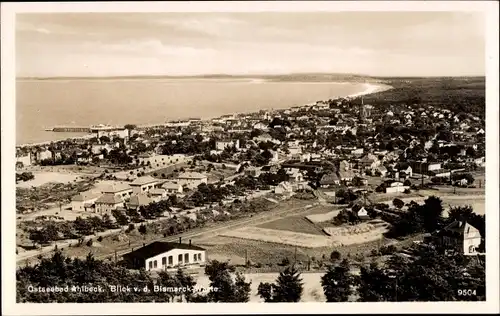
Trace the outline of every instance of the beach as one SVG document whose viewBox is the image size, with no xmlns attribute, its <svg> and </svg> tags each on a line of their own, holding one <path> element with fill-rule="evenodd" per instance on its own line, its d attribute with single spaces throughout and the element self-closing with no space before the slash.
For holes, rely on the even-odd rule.
<svg viewBox="0 0 500 316">
<path fill-rule="evenodd" d="M 78 126 L 88 126 L 96 124 L 122 125 L 126 124 L 147 125 L 163 124 L 167 121 L 189 117 L 198 117 L 205 119 L 231 113 L 249 113 L 261 110 L 282 109 L 313 103 L 318 101 L 347 96 L 354 97 L 387 89 L 384 85 L 357 82 L 272 82 L 257 78 L 249 80 L 226 80 L 222 79 L 192 80 L 181 79 L 175 80 L 144 79 L 134 80 L 18 80 L 16 90 L 17 97 L 16 138 L 16 145 L 42 143 L 85 136 L 85 133 L 61 133 L 45 131 L 45 128 L 59 125 Z"/>
</svg>

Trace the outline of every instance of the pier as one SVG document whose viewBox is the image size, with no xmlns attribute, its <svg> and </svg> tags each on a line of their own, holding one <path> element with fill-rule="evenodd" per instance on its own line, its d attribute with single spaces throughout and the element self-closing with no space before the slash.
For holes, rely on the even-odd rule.
<svg viewBox="0 0 500 316">
<path fill-rule="evenodd" d="M 57 132 L 80 133 L 89 133 L 91 132 L 91 128 L 87 127 L 66 126 L 57 126 L 59 127 L 54 127 L 46 129 L 46 131 Z"/>
</svg>

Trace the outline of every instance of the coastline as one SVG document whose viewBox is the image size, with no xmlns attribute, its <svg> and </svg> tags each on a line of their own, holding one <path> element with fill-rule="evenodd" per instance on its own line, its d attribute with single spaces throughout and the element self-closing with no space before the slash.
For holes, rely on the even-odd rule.
<svg viewBox="0 0 500 316">
<path fill-rule="evenodd" d="M 385 84 L 365 82 L 366 83 L 362 83 L 365 89 L 357 93 L 352 94 L 345 96 L 340 96 L 336 97 L 330 96 L 330 98 L 355 98 L 366 95 L 380 92 L 392 89 L 393 87 Z M 87 139 L 94 137 L 92 134 L 80 135 L 82 136 L 68 137 L 57 140 L 49 140 L 41 142 L 31 143 L 25 143 L 16 145 L 16 148 L 26 148 L 38 146 L 43 146 L 64 141 Z M 137 124 L 137 127 L 148 128 L 159 126 L 163 126 L 167 123 L 148 123 L 146 124 Z M 265 79 L 255 78 L 250 78 L 250 82 L 257 84 L 268 82 L 273 83 Z M 254 112 L 231 112 L 227 115 L 234 114 L 232 115 L 243 114 L 249 114 Z M 202 121 L 208 121 L 218 117 L 210 117 L 208 118 L 202 118 Z M 344 84 L 348 84 L 353 82 L 332 82 L 330 83 Z M 293 106 L 289 106 L 284 108 L 280 108 L 279 110 L 284 110 Z"/>
</svg>

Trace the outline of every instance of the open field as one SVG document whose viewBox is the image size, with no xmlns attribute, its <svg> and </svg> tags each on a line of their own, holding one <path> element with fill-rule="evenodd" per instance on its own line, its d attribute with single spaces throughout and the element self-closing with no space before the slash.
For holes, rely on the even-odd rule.
<svg viewBox="0 0 500 316">
<path fill-rule="evenodd" d="M 315 214 L 307 215 L 306 218 L 310 221 L 314 223 L 319 223 L 329 221 L 333 219 L 340 211 L 341 210 L 335 210 L 327 213 Z"/>
<path fill-rule="evenodd" d="M 388 231 L 388 224 L 382 221 L 373 221 L 370 223 L 364 223 L 357 225 L 353 226 L 331 227 L 327 227 L 322 230 L 329 235 L 337 242 L 341 245 L 361 244 L 377 240 L 383 238 L 383 234 Z"/>
<path fill-rule="evenodd" d="M 16 186 L 20 188 L 25 188 L 38 187 L 45 184 L 50 182 L 63 183 L 69 183 L 81 180 L 83 180 L 82 176 L 78 174 L 63 173 L 57 172 L 32 172 L 35 177 L 33 180 L 22 182 L 17 183 Z"/>
<path fill-rule="evenodd" d="M 289 231 L 300 233 L 310 234 L 317 235 L 324 235 L 321 229 L 317 226 L 310 222 L 302 216 L 292 216 L 270 222 L 265 223 L 256 227 L 278 230 Z"/>
<path fill-rule="evenodd" d="M 221 234 L 223 236 L 262 241 L 280 244 L 285 244 L 299 247 L 310 248 L 335 246 L 335 241 L 323 236 L 310 234 L 300 233 L 282 230 L 269 229 L 254 227 L 246 227 L 236 230 L 235 230 Z"/>
</svg>

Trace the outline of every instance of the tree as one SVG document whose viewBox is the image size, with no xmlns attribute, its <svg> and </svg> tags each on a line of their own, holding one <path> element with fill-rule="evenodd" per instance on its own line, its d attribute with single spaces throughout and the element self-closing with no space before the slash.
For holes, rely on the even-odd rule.
<svg viewBox="0 0 500 316">
<path fill-rule="evenodd" d="M 281 272 L 274 284 L 267 283 L 260 283 L 258 289 L 258 295 L 266 302 L 299 302 L 302 295 L 303 289 L 303 285 L 300 273 L 294 266 L 288 266 L 285 270 Z"/>
<path fill-rule="evenodd" d="M 403 201 L 400 199 L 396 198 L 393 200 L 393 204 L 396 208 L 400 209 L 405 205 L 404 201 Z"/>
<path fill-rule="evenodd" d="M 338 266 L 330 265 L 327 271 L 321 278 L 321 283 L 327 302 L 344 302 L 348 301 L 349 297 L 353 291 L 352 290 L 354 279 L 350 273 L 350 269 L 348 260 L 344 259 Z"/>
<path fill-rule="evenodd" d="M 369 267 L 361 267 L 360 274 L 356 279 L 357 287 L 357 292 L 359 296 L 358 301 L 365 302 L 371 302 L 390 301 L 394 296 L 391 286 L 393 282 L 383 269 L 379 268 L 376 263 L 371 263 Z"/>
<path fill-rule="evenodd" d="M 145 235 L 147 233 L 147 229 L 145 225 L 143 224 L 139 226 L 138 231 L 143 235 Z"/>
<path fill-rule="evenodd" d="M 340 260 L 341 256 L 340 252 L 334 250 L 334 251 L 331 252 L 330 257 L 331 262 L 334 262 Z"/>
<path fill-rule="evenodd" d="M 221 262 L 214 260 L 205 266 L 205 274 L 209 277 L 211 289 L 215 289 L 208 293 L 206 297 L 199 295 L 196 297 L 196 301 L 219 302 L 248 302 L 249 298 L 250 288 L 251 282 L 246 283 L 243 276 L 237 273 L 235 278 L 233 278 L 232 274 L 235 270 L 234 266 L 230 266 L 227 262 Z"/>
</svg>

